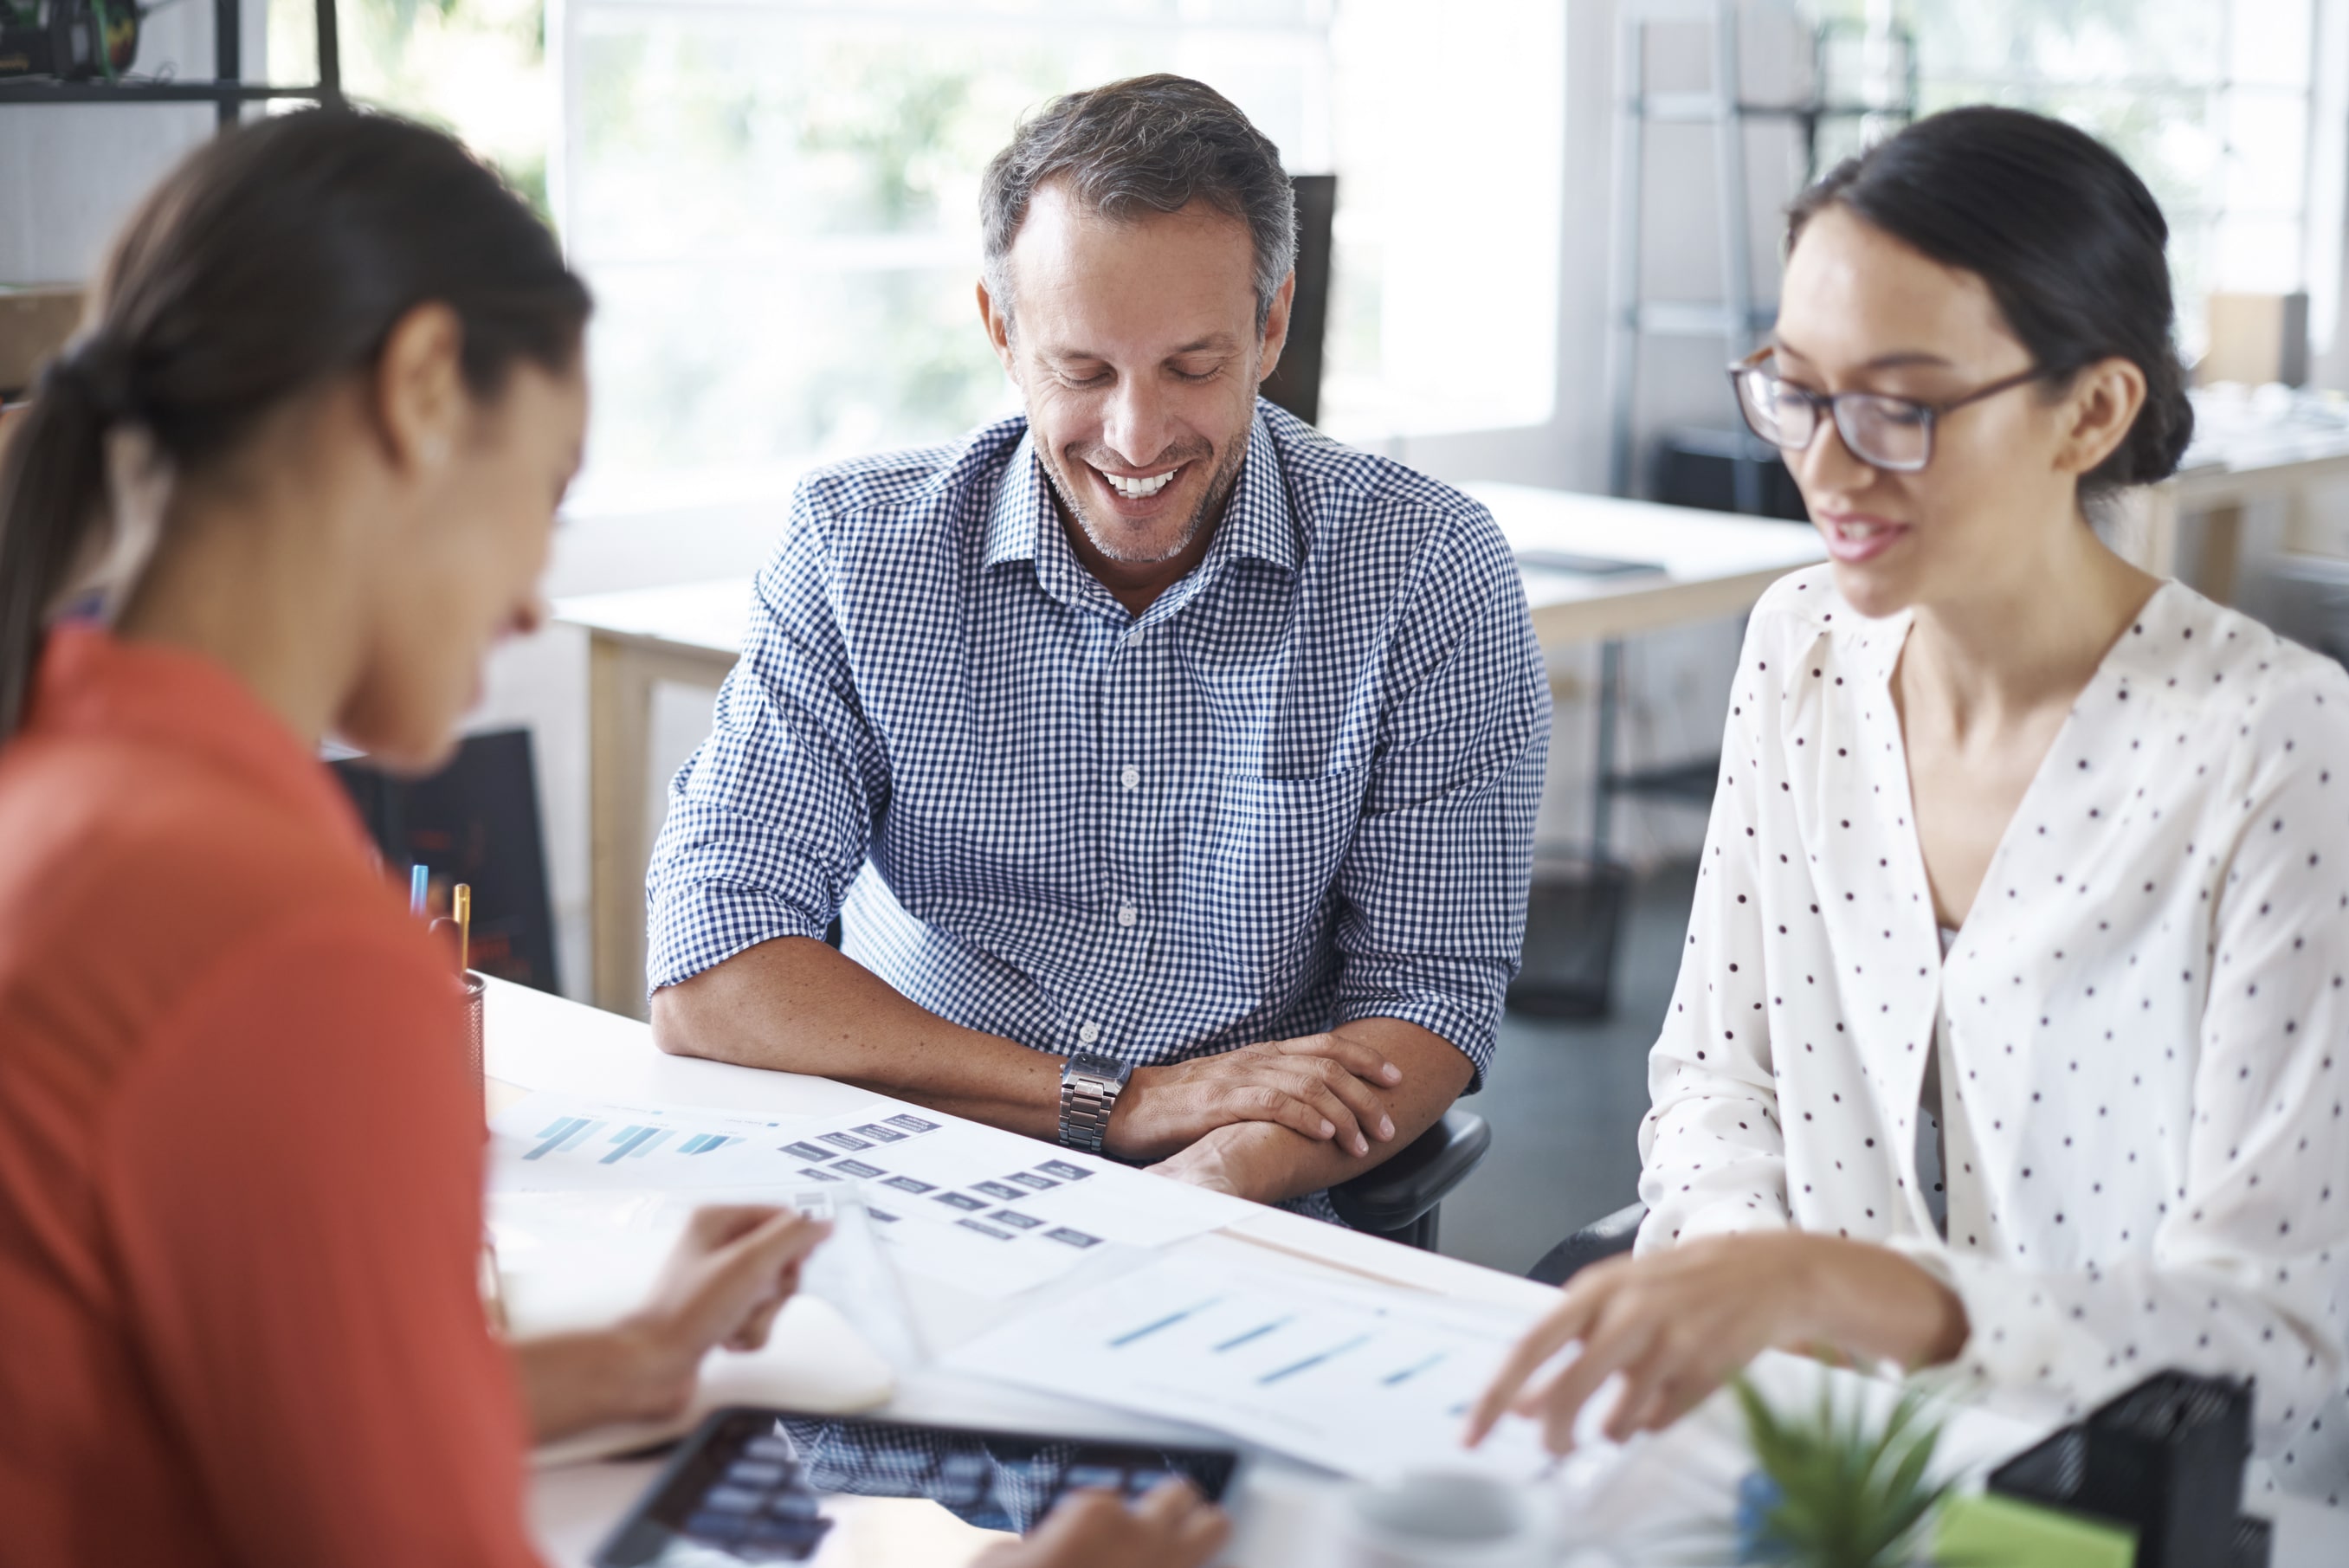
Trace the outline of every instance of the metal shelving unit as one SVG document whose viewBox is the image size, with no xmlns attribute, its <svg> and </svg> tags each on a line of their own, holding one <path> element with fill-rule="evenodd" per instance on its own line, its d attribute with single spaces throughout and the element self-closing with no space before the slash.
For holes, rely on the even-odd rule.
<svg viewBox="0 0 2349 1568">
<path fill-rule="evenodd" d="M 222 129 L 236 123 L 243 104 L 281 99 L 310 99 L 323 106 L 340 107 L 346 102 L 340 80 L 338 27 L 334 0 L 316 0 L 318 80 L 311 85 L 280 86 L 249 83 L 243 79 L 241 0 L 213 0 L 215 28 L 213 79 L 208 81 L 28 78 L 0 78 L 0 106 L 57 104 L 212 103 Z"/>
<path fill-rule="evenodd" d="M 1896 29 L 1887 43 L 1899 57 L 1899 92 L 1890 103 L 1836 103 L 1826 98 L 1833 44 L 1855 30 L 1836 23 L 1813 30 L 1812 95 L 1791 104 L 1746 100 L 1741 87 L 1737 0 L 1624 0 L 1618 12 L 1615 80 L 1617 93 L 1609 271 L 1609 490 L 1618 496 L 1633 493 L 1634 412 L 1640 354 L 1647 339 L 1662 336 L 1713 338 L 1724 344 L 1724 362 L 1743 354 L 1775 323 L 1775 304 L 1756 298 L 1753 285 L 1745 132 L 1748 125 L 1773 120 L 1795 124 L 1802 139 L 1808 180 L 1818 175 L 1820 133 L 1824 123 L 1846 119 L 1905 123 L 1916 116 L 1916 50 L 1906 29 Z M 1646 180 L 1647 127 L 1660 123 L 1710 127 L 1723 283 L 1722 298 L 1703 301 L 1658 301 L 1648 298 L 1642 278 L 1642 229 Z M 1702 90 L 1658 92 L 1648 88 L 1649 28 L 1674 23 L 1705 27 L 1710 84 Z M 1755 514 L 1763 511 L 1755 466 L 1741 461 L 1733 468 L 1738 511 Z"/>
<path fill-rule="evenodd" d="M 1775 324 L 1775 304 L 1757 298 L 1753 285 L 1745 130 L 1759 121 L 1792 122 L 1800 133 L 1808 180 L 1817 177 L 1822 126 L 1847 119 L 1905 124 L 1915 117 L 1918 98 L 1916 48 L 1907 30 L 1896 28 L 1886 41 L 1899 57 L 1898 90 L 1888 102 L 1840 102 L 1828 99 L 1832 49 L 1838 39 L 1858 36 L 1847 26 L 1829 23 L 1813 30 L 1811 94 L 1791 104 L 1747 100 L 1741 83 L 1737 0 L 1622 0 L 1618 11 L 1615 68 L 1616 115 L 1609 285 L 1609 491 L 1632 494 L 1635 457 L 1635 406 L 1642 349 L 1654 337 L 1709 337 L 1723 343 L 1724 362 L 1744 353 Z M 1658 301 L 1648 297 L 1641 273 L 1648 128 L 1658 123 L 1710 127 L 1723 284 L 1719 299 Z M 1719 762 L 1713 756 L 1632 771 L 1618 768 L 1622 647 L 1611 640 L 1601 648 L 1591 840 L 1593 860 L 1604 862 L 1610 856 L 1614 799 L 1620 794 L 1700 807 L 1710 805 Z M 1673 24 L 1703 26 L 1709 84 L 1701 90 L 1658 92 L 1648 88 L 1649 28 Z M 1740 459 L 1732 467 L 1737 511 L 1753 515 L 1763 511 L 1759 466 Z"/>
</svg>

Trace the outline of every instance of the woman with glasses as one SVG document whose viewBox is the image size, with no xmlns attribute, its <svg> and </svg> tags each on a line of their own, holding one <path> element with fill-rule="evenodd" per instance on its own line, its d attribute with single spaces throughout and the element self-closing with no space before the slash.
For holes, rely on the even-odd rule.
<svg viewBox="0 0 2349 1568">
<path fill-rule="evenodd" d="M 1471 1431 L 1512 1408 L 1544 1418 L 1555 1447 L 1603 1380 L 1624 1378 L 1605 1426 L 1616 1437 L 1675 1420 L 1763 1348 L 1815 1349 L 1911 1368 L 1945 1365 L 1964 1387 L 2039 1415 L 2071 1415 L 2168 1366 L 2255 1380 L 2257 1447 L 2273 1484 L 2329 1497 L 2349 1479 L 2343 1382 L 2349 1237 L 2349 679 L 2338 666 L 2113 553 L 2091 524 L 2118 490 L 2172 473 L 2193 423 L 2176 353 L 2163 217 L 2141 181 L 2106 148 L 2054 119 L 1972 108 L 1929 118 L 1829 174 L 1794 206 L 1779 319 L 1768 347 L 1731 371 L 1748 423 L 1783 450 L 1831 560 L 1774 586 L 1751 618 L 1679 983 L 1650 1066 L 1653 1108 L 1640 1130 L 1646 1214 L 1634 1253 L 1583 1270 L 1487 1393 Z"/>
</svg>

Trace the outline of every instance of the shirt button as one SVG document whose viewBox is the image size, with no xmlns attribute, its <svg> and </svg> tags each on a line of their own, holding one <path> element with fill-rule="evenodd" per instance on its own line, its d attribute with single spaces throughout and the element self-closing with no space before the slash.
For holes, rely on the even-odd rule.
<svg viewBox="0 0 2349 1568">
<path fill-rule="evenodd" d="M 1141 773 L 1138 768 L 1130 765 L 1122 769 L 1118 780 L 1126 790 L 1133 790 L 1137 789 L 1141 781 Z"/>
<path fill-rule="evenodd" d="M 1087 1022 L 1081 1025 L 1078 1032 L 1078 1037 L 1081 1043 L 1089 1046 L 1096 1042 L 1101 1035 L 1098 1024 Z"/>
<path fill-rule="evenodd" d="M 1136 906 L 1129 903 L 1121 906 L 1117 912 L 1117 921 L 1122 927 L 1133 927 L 1138 921 L 1138 911 Z"/>
</svg>

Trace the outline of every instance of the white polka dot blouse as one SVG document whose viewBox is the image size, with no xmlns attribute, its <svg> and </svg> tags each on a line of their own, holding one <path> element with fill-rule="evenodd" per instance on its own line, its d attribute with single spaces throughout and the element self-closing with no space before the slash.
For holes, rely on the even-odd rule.
<svg viewBox="0 0 2349 1568">
<path fill-rule="evenodd" d="M 2349 674 L 2174 582 L 2156 593 L 2084 689 L 2000 843 L 1970 914 L 1944 959 L 1910 810 L 1905 753 L 1889 685 L 1909 621 L 1858 617 L 1822 566 L 1783 579 L 1754 610 L 1732 698 L 1720 780 L 1677 989 L 1651 1062 L 1651 1110 L 1640 1128 L 1643 1253 L 1708 1233 L 1792 1226 L 1894 1246 L 1936 1273 L 1962 1298 L 1971 1326 L 1958 1370 L 1974 1393 L 2030 1414 L 2075 1413 L 2170 1365 L 2254 1378 L 2262 1482 L 2335 1500 L 2349 1485 L 2349 1401 L 2343 1400 L 2349 1271 Z M 1939 1054 L 1947 1239 L 1919 1192 L 1916 1134 L 1927 1061 Z"/>
</svg>

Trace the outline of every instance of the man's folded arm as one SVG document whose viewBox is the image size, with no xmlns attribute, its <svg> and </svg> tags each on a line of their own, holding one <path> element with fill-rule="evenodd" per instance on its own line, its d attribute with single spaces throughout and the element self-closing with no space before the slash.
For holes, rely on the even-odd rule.
<svg viewBox="0 0 2349 1568">
<path fill-rule="evenodd" d="M 1367 1086 L 1387 1113 L 1393 1131 L 1386 1139 L 1372 1139 L 1366 1153 L 1357 1153 L 1339 1139 L 1314 1140 L 1277 1122 L 1247 1119 L 1218 1128 L 1153 1169 L 1160 1173 L 1264 1202 L 1275 1202 L 1317 1191 L 1366 1173 L 1400 1152 L 1436 1122 L 1469 1085 L 1474 1069 L 1471 1060 L 1448 1040 L 1415 1024 L 1392 1018 L 1365 1017 L 1340 1026 L 1331 1033 L 1364 1042 L 1402 1070 L 1402 1081 L 1392 1086 Z"/>
<path fill-rule="evenodd" d="M 1360 1175 L 1406 1148 L 1464 1093 L 1479 1085 L 1490 1059 L 1504 995 L 1519 960 L 1534 823 L 1547 759 L 1549 715 L 1547 679 L 1514 566 L 1496 528 L 1481 512 L 1432 542 L 1411 607 L 1398 624 L 1388 660 L 1393 699 L 1381 725 L 1380 752 L 1351 846 L 1339 872 L 1337 1036 L 1369 1042 L 1404 1071 L 1397 1086 L 1370 1086 L 1387 1106 L 1394 1134 L 1358 1155 L 1339 1140 L 1314 1141 L 1283 1127 L 1254 1122 L 1219 1130 L 1161 1168 L 1268 1202 L 1300 1195 Z"/>
<path fill-rule="evenodd" d="M 667 1051 L 834 1078 L 1047 1140 L 1057 1138 L 1061 1057 L 950 1022 L 913 1002 L 878 976 L 816 937 L 789 936 L 763 943 L 654 994 L 651 1017 L 657 1042 Z"/>
</svg>

